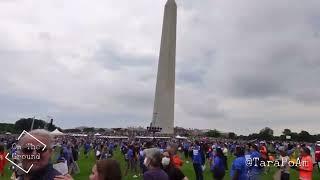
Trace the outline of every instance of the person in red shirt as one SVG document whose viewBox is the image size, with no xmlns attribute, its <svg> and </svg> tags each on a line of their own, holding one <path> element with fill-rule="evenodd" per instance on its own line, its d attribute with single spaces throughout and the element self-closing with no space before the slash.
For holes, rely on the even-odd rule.
<svg viewBox="0 0 320 180">
<path fill-rule="evenodd" d="M 7 162 L 6 158 L 4 157 L 7 155 L 4 150 L 4 147 L 1 143 L 0 146 L 0 176 L 4 176 L 4 168 Z"/>
<path fill-rule="evenodd" d="M 299 169 L 299 180 L 312 180 L 313 168 L 313 163 L 310 151 L 310 149 L 306 147 L 302 147 L 300 151 L 300 164 L 301 162 Z"/>
<path fill-rule="evenodd" d="M 267 145 L 263 142 L 261 142 L 260 150 L 261 156 L 264 161 L 268 160 L 268 154 L 266 146 Z"/>
<path fill-rule="evenodd" d="M 317 164 L 318 170 L 320 173 L 320 144 L 316 144 L 315 153 L 315 160 Z"/>
<path fill-rule="evenodd" d="M 178 145 L 176 144 L 172 144 L 168 147 L 168 151 L 170 155 L 171 159 L 170 159 L 172 163 L 174 166 L 174 167 L 178 168 L 182 168 L 181 167 L 183 164 L 183 162 L 177 153 L 178 149 Z"/>
</svg>

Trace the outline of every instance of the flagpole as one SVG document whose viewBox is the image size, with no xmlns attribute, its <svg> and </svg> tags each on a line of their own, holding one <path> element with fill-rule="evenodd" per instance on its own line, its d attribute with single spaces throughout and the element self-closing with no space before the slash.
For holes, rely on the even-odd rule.
<svg viewBox="0 0 320 180">
<path fill-rule="evenodd" d="M 35 116 L 34 116 L 32 120 L 31 128 L 30 131 L 32 131 L 34 126 Z"/>
</svg>

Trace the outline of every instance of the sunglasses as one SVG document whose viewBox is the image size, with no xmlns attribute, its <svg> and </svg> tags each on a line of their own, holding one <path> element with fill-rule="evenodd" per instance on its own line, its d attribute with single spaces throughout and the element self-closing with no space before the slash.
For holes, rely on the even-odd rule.
<svg viewBox="0 0 320 180">
<path fill-rule="evenodd" d="M 44 150 L 44 146 L 40 147 L 39 147 L 35 149 L 33 148 L 25 147 L 20 150 L 25 154 L 30 154 L 34 152 L 35 151 L 40 154 L 45 152 L 49 149 L 45 148 Z"/>
</svg>

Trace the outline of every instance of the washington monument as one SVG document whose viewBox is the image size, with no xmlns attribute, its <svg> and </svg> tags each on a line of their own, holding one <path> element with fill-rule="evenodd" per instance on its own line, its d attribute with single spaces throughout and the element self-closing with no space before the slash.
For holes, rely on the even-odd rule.
<svg viewBox="0 0 320 180">
<path fill-rule="evenodd" d="M 174 115 L 175 93 L 175 67 L 176 45 L 176 35 L 177 13 L 177 6 L 174 0 L 167 0 L 164 11 L 164 17 L 163 21 L 161 41 L 159 58 L 158 67 L 156 88 L 154 104 L 153 115 L 151 127 L 157 127 L 162 128 L 160 133 L 169 134 L 174 134 Z"/>
</svg>

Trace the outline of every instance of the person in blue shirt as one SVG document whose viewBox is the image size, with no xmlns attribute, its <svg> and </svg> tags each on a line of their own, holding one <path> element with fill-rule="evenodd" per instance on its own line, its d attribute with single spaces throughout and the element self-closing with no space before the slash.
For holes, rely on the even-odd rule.
<svg viewBox="0 0 320 180">
<path fill-rule="evenodd" d="M 65 160 L 70 162 L 70 159 L 68 151 L 68 147 L 66 146 L 62 146 L 62 155 L 65 159 Z"/>
<path fill-rule="evenodd" d="M 71 167 L 74 161 L 72 152 L 71 143 L 69 143 L 65 146 L 62 146 L 62 154 L 61 158 L 62 156 L 67 162 L 68 167 L 69 171 L 69 174 L 71 174 Z"/>
<path fill-rule="evenodd" d="M 240 147 L 236 147 L 235 150 L 235 154 L 236 158 L 233 162 L 231 168 L 230 174 L 231 180 L 248 180 L 248 168 L 246 162 L 245 153 L 244 148 Z"/>
<path fill-rule="evenodd" d="M 132 145 L 131 144 L 128 148 L 127 155 L 128 160 L 128 164 L 127 169 L 125 174 L 127 174 L 128 170 L 132 170 L 133 169 L 133 165 L 134 153 Z"/>
<path fill-rule="evenodd" d="M 224 156 L 223 152 L 221 148 L 217 148 L 216 150 L 216 154 L 214 155 L 212 163 L 210 168 L 213 173 L 213 176 L 215 180 L 222 180 L 224 178 L 225 174 L 226 166 L 224 162 Z"/>
<path fill-rule="evenodd" d="M 86 142 L 84 146 L 84 154 L 87 159 L 88 157 L 88 155 L 91 147 L 89 142 Z"/>
<path fill-rule="evenodd" d="M 108 147 L 109 151 L 108 153 L 109 157 L 113 157 L 113 152 L 115 148 L 113 143 L 111 142 L 110 142 Z"/>
<path fill-rule="evenodd" d="M 204 166 L 205 162 L 205 155 L 202 148 L 200 147 L 200 143 L 197 141 L 195 141 L 195 143 L 192 156 L 194 170 L 196 175 L 196 180 L 203 180 L 203 171 L 202 166 Z"/>
<path fill-rule="evenodd" d="M 261 160 L 261 154 L 259 152 L 258 146 L 254 144 L 252 144 L 248 147 L 250 147 L 250 160 L 252 163 L 250 167 L 249 165 L 248 177 L 249 175 L 249 180 L 259 180 L 261 179 L 261 175 L 263 171 L 263 167 L 260 166 Z"/>
<path fill-rule="evenodd" d="M 128 173 L 128 170 L 132 172 L 137 173 L 136 155 L 135 149 L 133 148 L 136 148 L 132 145 L 131 144 L 128 148 L 127 156 L 128 158 L 128 165 L 126 171 L 125 170 L 125 175 L 129 174 Z M 134 176 L 136 176 L 135 174 Z"/>
<path fill-rule="evenodd" d="M 139 154 L 139 161 L 140 169 L 143 175 L 147 170 L 148 170 L 146 166 L 144 164 L 144 160 L 145 156 L 144 152 L 144 148 L 140 147 Z"/>
<path fill-rule="evenodd" d="M 188 159 L 189 157 L 189 150 L 190 144 L 188 142 L 184 142 L 183 147 L 183 148 L 185 159 Z"/>
</svg>

